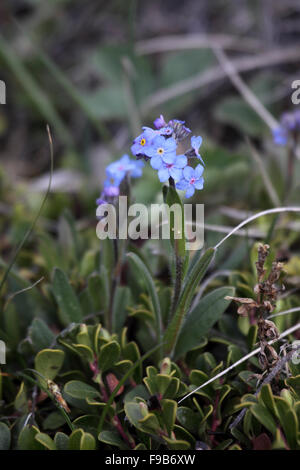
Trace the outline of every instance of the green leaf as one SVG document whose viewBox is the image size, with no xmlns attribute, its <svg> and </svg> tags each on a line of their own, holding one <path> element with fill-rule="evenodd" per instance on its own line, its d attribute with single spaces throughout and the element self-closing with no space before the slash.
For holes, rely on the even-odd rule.
<svg viewBox="0 0 300 470">
<path fill-rule="evenodd" d="M 147 450 L 147 447 L 144 445 L 146 444 L 140 443 L 139 444 L 135 446 L 133 450 L 137 450 L 142 451 Z"/>
<path fill-rule="evenodd" d="M 176 420 L 177 402 L 173 400 L 167 399 L 163 399 L 162 402 L 162 418 L 167 431 L 169 435 L 170 436 L 174 426 Z"/>
<path fill-rule="evenodd" d="M 94 359 L 94 354 L 91 348 L 83 344 L 72 344 L 72 346 L 81 356 L 82 357 L 86 358 L 86 359 L 89 363 L 93 363 Z"/>
<path fill-rule="evenodd" d="M 1 422 L 0 423 L 0 450 L 9 450 L 11 441 L 11 435 L 10 430 L 6 424 Z"/>
<path fill-rule="evenodd" d="M 178 378 L 162 374 L 155 374 L 157 375 L 144 378 L 144 381 L 151 395 L 158 394 L 165 398 L 174 398 L 177 393 L 179 388 L 180 382 Z"/>
<path fill-rule="evenodd" d="M 43 349 L 50 347 L 55 340 L 55 336 L 48 326 L 43 320 L 39 318 L 35 318 L 30 326 L 28 336 L 30 337 L 35 353 Z"/>
<path fill-rule="evenodd" d="M 127 417 L 131 424 L 141 431 L 151 434 L 156 434 L 160 428 L 160 425 L 157 418 L 153 413 L 149 413 L 145 404 L 146 403 L 133 401 L 131 402 L 127 401 L 125 404 L 124 409 Z"/>
<path fill-rule="evenodd" d="M 123 89 L 119 86 L 111 85 L 106 85 L 91 92 L 86 96 L 85 100 L 85 104 L 96 119 L 107 119 L 126 118 L 126 103 Z"/>
<path fill-rule="evenodd" d="M 169 451 L 170 450 L 186 450 L 190 449 L 190 443 L 186 441 L 182 440 L 177 440 L 171 439 L 165 436 L 163 436 L 164 441 L 167 443 Z"/>
<path fill-rule="evenodd" d="M 206 295 L 191 312 L 188 316 L 179 334 L 175 350 L 175 358 L 181 357 L 187 352 L 194 348 L 198 347 L 203 337 L 207 335 L 212 327 L 220 318 L 230 302 L 224 297 L 234 295 L 235 289 L 231 287 L 221 287 Z"/>
<path fill-rule="evenodd" d="M 122 355 L 125 359 L 130 360 L 133 364 L 141 358 L 139 349 L 137 345 L 134 341 L 132 341 L 128 343 L 122 348 Z M 133 375 L 134 380 L 138 383 L 141 382 L 142 378 L 142 364 L 141 364 L 134 370 Z"/>
<path fill-rule="evenodd" d="M 77 430 L 73 431 L 69 438 L 69 450 L 80 450 L 81 439 L 83 436 L 84 435 L 84 431 L 81 429 L 75 429 Z"/>
<path fill-rule="evenodd" d="M 232 451 L 237 450 L 242 450 L 242 449 L 238 444 L 234 444 L 232 445 L 227 449 L 230 450 L 234 450 Z"/>
<path fill-rule="evenodd" d="M 151 299 L 152 303 L 153 310 L 155 315 L 158 340 L 160 341 L 161 337 L 162 323 L 161 316 L 161 312 L 159 300 L 153 279 L 148 269 L 141 259 L 137 255 L 133 253 L 128 253 L 127 255 L 132 262 L 142 278 L 145 282 L 148 293 Z"/>
<path fill-rule="evenodd" d="M 112 240 L 108 238 L 101 240 L 101 276 L 105 275 L 109 281 L 109 283 L 111 282 L 113 270 L 114 270 L 115 257 L 114 248 L 114 240 Z"/>
<path fill-rule="evenodd" d="M 132 425 L 139 429 L 140 429 L 140 425 L 139 421 L 144 418 L 144 416 L 141 410 L 141 408 L 140 403 L 139 403 L 135 401 L 126 401 L 124 405 L 124 410 L 128 419 Z"/>
<path fill-rule="evenodd" d="M 44 349 L 37 354 L 35 358 L 35 369 L 42 375 L 47 379 L 53 380 L 56 376 L 63 365 L 65 353 L 62 350 Z"/>
<path fill-rule="evenodd" d="M 79 301 L 74 291 L 69 282 L 65 273 L 59 268 L 55 268 L 53 278 L 53 293 L 59 307 L 59 317 L 62 324 L 66 326 L 73 322 L 78 323 L 82 323 L 83 315 Z"/>
<path fill-rule="evenodd" d="M 63 415 L 58 411 L 54 411 L 47 416 L 43 422 L 43 429 L 48 430 L 54 430 L 64 425 L 65 423 L 65 419 Z"/>
<path fill-rule="evenodd" d="M 156 434 L 158 433 L 160 429 L 160 425 L 158 420 L 155 414 L 153 413 L 149 413 L 139 421 L 140 429 L 145 432 L 152 434 Z"/>
<path fill-rule="evenodd" d="M 97 438 L 97 428 L 99 420 L 97 414 L 93 415 L 89 414 L 90 415 L 82 415 L 77 418 L 73 421 L 74 428 L 80 428 L 85 432 L 91 434 L 96 438 Z M 115 410 L 111 407 L 110 413 L 110 417 L 113 417 L 115 414 Z M 101 413 L 101 407 L 96 411 Z M 103 403 L 103 406 L 105 406 L 105 403 Z M 89 399 L 87 399 L 88 403 Z"/>
<path fill-rule="evenodd" d="M 94 450 L 96 446 L 95 438 L 89 433 L 84 432 L 81 428 L 74 431 L 73 431 L 69 439 L 69 450 Z"/>
<path fill-rule="evenodd" d="M 112 404 L 115 397 L 120 389 L 121 388 L 132 373 L 145 359 L 149 357 L 155 352 L 159 350 L 161 346 L 159 343 L 158 345 L 148 351 L 133 364 L 132 368 L 127 371 L 123 376 L 116 387 L 114 389 L 109 398 L 100 418 L 98 427 L 98 431 L 99 435 L 102 430 L 104 422 L 106 415 L 110 408 Z"/>
<path fill-rule="evenodd" d="M 64 392 L 74 398 L 83 399 L 91 398 L 100 397 L 100 394 L 97 389 L 83 382 L 76 380 L 72 380 L 67 383 L 64 387 Z"/>
<path fill-rule="evenodd" d="M 25 385 L 23 381 L 20 386 L 19 390 L 15 399 L 14 405 L 15 409 L 23 414 L 27 413 L 28 411 L 28 403 Z"/>
<path fill-rule="evenodd" d="M 300 375 L 295 375 L 297 376 L 287 378 L 285 381 L 287 385 L 293 389 L 296 395 L 297 394 L 300 398 Z M 291 362 L 292 364 L 292 361 Z"/>
<path fill-rule="evenodd" d="M 259 422 L 275 436 L 276 432 L 276 424 L 273 418 L 271 413 L 269 411 L 264 405 L 259 404 L 255 404 L 250 407 L 251 414 L 252 413 Z"/>
<path fill-rule="evenodd" d="M 43 262 L 47 270 L 50 272 L 56 267 L 63 268 L 65 267 L 65 259 L 61 255 L 60 251 L 54 239 L 49 234 L 45 233 L 41 233 L 39 236 L 39 250 L 43 259 Z"/>
<path fill-rule="evenodd" d="M 79 327 L 79 331 L 76 336 L 76 340 L 78 344 L 87 346 L 90 348 L 92 348 L 92 342 L 89 333 L 91 327 L 86 325 L 87 324 L 81 324 Z"/>
<path fill-rule="evenodd" d="M 130 401 L 134 401 L 134 398 L 138 397 L 140 398 L 144 398 L 142 399 L 147 400 L 151 397 L 150 396 L 144 385 L 140 384 L 135 387 L 128 392 L 126 394 L 124 398 L 124 402 Z"/>
<path fill-rule="evenodd" d="M 94 274 L 89 277 L 88 282 L 88 290 L 93 302 L 95 312 L 106 310 L 108 307 L 109 289 L 109 285 L 108 281 L 107 276 L 96 274 Z"/>
<path fill-rule="evenodd" d="M 196 288 L 202 279 L 210 265 L 215 253 L 215 248 L 208 248 L 194 266 L 188 275 L 184 284 L 182 293 L 180 297 L 177 309 L 171 322 L 167 329 L 164 337 L 165 349 L 166 353 L 171 353 L 174 349 L 176 345 L 178 336 L 184 319 L 189 307 Z"/>
<path fill-rule="evenodd" d="M 99 354 L 99 358 L 98 362 L 101 372 L 103 372 L 111 368 L 118 360 L 120 356 L 120 348 L 119 344 L 115 341 L 112 341 L 108 343 L 101 346 Z"/>
<path fill-rule="evenodd" d="M 19 435 L 18 440 L 18 450 L 43 450 L 44 446 L 39 443 L 39 442 L 35 440 L 35 436 L 39 433 L 39 430 L 34 426 L 28 427 L 30 426 L 25 426 L 22 430 Z"/>
<path fill-rule="evenodd" d="M 187 441 L 194 450 L 196 443 L 196 442 L 195 438 L 192 435 L 188 430 L 177 424 L 174 425 L 174 430 L 173 430 L 176 437 L 176 440 Z"/>
<path fill-rule="evenodd" d="M 123 56 L 132 56 L 131 49 L 127 44 L 118 45 L 107 45 L 103 46 L 96 51 L 94 60 L 96 66 L 97 66 L 102 77 L 109 82 L 113 82 L 119 84 L 122 74 L 122 62 L 121 60 Z"/>
<path fill-rule="evenodd" d="M 95 450 L 96 445 L 95 438 L 89 433 L 84 432 L 83 436 L 81 437 L 80 444 L 80 450 Z"/>
<path fill-rule="evenodd" d="M 99 435 L 98 437 L 99 441 L 103 442 L 103 443 L 117 447 L 121 450 L 128 450 L 129 448 L 121 438 L 117 432 L 111 431 L 102 431 Z"/>
<path fill-rule="evenodd" d="M 287 440 L 290 447 L 293 450 L 297 449 L 297 435 L 299 427 L 299 422 L 296 414 L 294 410 L 287 402 L 286 400 L 281 397 L 274 397 L 277 411 L 280 421 L 282 427 Z"/>
<path fill-rule="evenodd" d="M 216 61 L 214 55 L 210 49 L 199 49 L 195 50 L 190 50 L 169 52 L 162 57 L 160 84 L 165 87 L 205 71 L 207 68 L 212 66 Z"/>
<path fill-rule="evenodd" d="M 138 102 L 152 91 L 154 84 L 151 63 L 147 57 L 135 54 L 130 44 L 112 45 L 103 46 L 95 53 L 95 63 L 98 67 L 101 75 L 108 84 L 114 86 L 115 91 L 106 101 L 110 110 L 111 106 L 110 100 L 113 100 L 113 108 L 120 116 L 120 107 L 123 111 L 123 102 L 118 103 L 119 97 L 123 90 L 124 74 L 123 58 L 127 57 L 130 61 L 131 66 L 134 73 L 130 75 L 135 97 Z M 105 87 L 104 93 L 108 90 Z M 101 113 L 101 109 L 97 111 Z M 124 111 L 126 114 L 126 107 Z"/>
<path fill-rule="evenodd" d="M 56 432 L 54 440 L 57 450 L 68 450 L 69 441 L 69 437 L 65 434 L 61 432 Z"/>
<path fill-rule="evenodd" d="M 50 436 L 44 433 L 37 433 L 35 436 L 35 440 L 39 442 L 42 446 L 48 450 L 56 450 L 56 446 L 54 441 L 50 438 Z"/>
<path fill-rule="evenodd" d="M 221 121 L 238 127 L 244 134 L 254 136 L 260 136 L 266 131 L 266 127 L 262 123 L 261 119 L 257 116 L 256 112 L 251 109 L 241 98 L 237 97 L 226 97 L 218 106 L 216 116 Z"/>
<path fill-rule="evenodd" d="M 178 408 L 177 413 L 177 418 L 179 423 L 185 428 L 192 433 L 193 433 L 197 432 L 199 425 L 200 416 L 197 417 L 197 414 L 189 408 L 183 406 Z"/>
<path fill-rule="evenodd" d="M 268 408 L 274 416 L 277 416 L 277 412 L 274 398 L 270 384 L 264 384 L 258 396 L 258 400 Z"/>
<path fill-rule="evenodd" d="M 129 287 L 124 286 L 118 286 L 115 292 L 113 303 L 113 331 L 119 333 L 122 329 L 124 325 L 129 312 L 128 311 L 128 307 L 130 304 L 130 296 L 131 296 Z"/>
</svg>

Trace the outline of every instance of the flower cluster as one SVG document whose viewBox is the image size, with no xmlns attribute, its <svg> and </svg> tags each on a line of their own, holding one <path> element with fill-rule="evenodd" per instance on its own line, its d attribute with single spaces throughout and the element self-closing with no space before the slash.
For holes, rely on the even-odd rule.
<svg viewBox="0 0 300 470">
<path fill-rule="evenodd" d="M 280 126 L 273 130 L 273 137 L 275 144 L 283 146 L 287 145 L 290 140 L 297 140 L 300 134 L 300 111 L 299 109 L 292 112 L 284 113 L 280 121 Z"/>
<path fill-rule="evenodd" d="M 144 162 L 131 159 L 125 154 L 118 160 L 109 164 L 106 168 L 106 178 L 101 196 L 96 201 L 97 205 L 105 204 L 106 202 L 111 200 L 115 197 L 119 196 L 120 190 L 120 184 L 124 179 L 126 175 L 135 178 L 142 176 L 142 169 L 144 166 Z"/>
<path fill-rule="evenodd" d="M 186 191 L 185 196 L 188 198 L 192 196 L 197 188 L 199 191 L 203 186 L 204 180 L 202 176 L 204 169 L 204 163 L 199 152 L 200 147 L 202 143 L 202 137 L 198 136 L 192 136 L 190 140 L 191 144 L 190 148 L 183 154 L 178 154 L 178 143 L 185 139 L 191 134 L 191 130 L 185 126 L 185 122 L 174 119 L 167 123 L 162 115 L 154 121 L 155 129 L 147 127 L 143 127 L 143 132 L 135 139 L 131 148 L 132 153 L 136 156 L 138 162 L 141 159 L 150 160 L 150 164 L 158 173 L 159 181 L 165 182 L 171 179 L 175 182 L 177 189 Z M 199 163 L 195 169 L 188 164 L 189 160 L 194 158 L 200 160 L 201 164 Z"/>
</svg>

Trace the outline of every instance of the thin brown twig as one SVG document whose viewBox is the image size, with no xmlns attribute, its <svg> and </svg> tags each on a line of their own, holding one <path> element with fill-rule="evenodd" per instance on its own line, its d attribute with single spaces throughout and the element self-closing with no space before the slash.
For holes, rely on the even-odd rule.
<svg viewBox="0 0 300 470">
<path fill-rule="evenodd" d="M 240 51 L 256 52 L 261 46 L 261 42 L 255 39 L 234 36 L 223 34 L 196 34 L 178 35 L 172 35 L 153 38 L 137 42 L 135 49 L 138 55 L 146 55 L 165 52 L 182 50 L 217 47 L 221 47 L 225 49 Z"/>
<path fill-rule="evenodd" d="M 3 311 L 5 311 L 10 301 L 12 301 L 14 297 L 15 297 L 20 294 L 32 289 L 33 288 L 38 284 L 44 279 L 44 276 L 43 276 L 34 283 L 31 285 L 27 287 L 15 292 L 10 295 L 9 296 L 6 301 L 3 308 Z"/>
<path fill-rule="evenodd" d="M 220 65 L 216 65 L 207 70 L 187 79 L 180 81 L 173 85 L 159 90 L 151 95 L 142 103 L 141 112 L 144 114 L 158 106 L 172 99 L 198 89 L 204 86 L 210 85 L 215 82 L 223 80 L 227 77 L 227 74 Z M 261 68 L 273 66 L 280 64 L 299 61 L 300 49 L 299 45 L 294 47 L 275 49 L 271 51 L 265 52 L 254 56 L 238 58 L 231 61 L 237 72 L 245 72 Z"/>
<path fill-rule="evenodd" d="M 249 105 L 261 118 L 270 128 L 270 129 L 274 129 L 278 127 L 279 123 L 265 107 L 257 97 L 242 79 L 238 73 L 236 68 L 231 60 L 227 56 L 223 50 L 219 48 L 213 48 L 214 52 L 216 56 L 227 75 L 230 80 L 240 93 L 244 99 Z"/>
</svg>

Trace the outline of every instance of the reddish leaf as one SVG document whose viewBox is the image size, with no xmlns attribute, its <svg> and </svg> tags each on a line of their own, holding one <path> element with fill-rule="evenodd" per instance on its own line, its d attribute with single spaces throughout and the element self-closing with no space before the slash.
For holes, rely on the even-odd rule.
<svg viewBox="0 0 300 470">
<path fill-rule="evenodd" d="M 111 373 L 108 373 L 106 377 L 106 381 L 111 393 L 112 393 L 118 384 L 119 382 L 115 375 Z M 117 396 L 121 394 L 123 392 L 124 388 L 124 386 L 122 386 L 119 391 L 118 390 Z"/>
<path fill-rule="evenodd" d="M 272 444 L 270 439 L 266 433 L 263 433 L 261 434 L 252 440 L 253 446 L 253 450 L 271 450 Z"/>
</svg>

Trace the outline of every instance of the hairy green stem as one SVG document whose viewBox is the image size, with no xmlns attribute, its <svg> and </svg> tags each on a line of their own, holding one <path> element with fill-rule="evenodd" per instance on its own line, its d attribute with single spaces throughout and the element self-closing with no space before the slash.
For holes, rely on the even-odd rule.
<svg viewBox="0 0 300 470">
<path fill-rule="evenodd" d="M 170 310 L 169 320 L 171 320 L 177 306 L 181 291 L 182 282 L 183 270 L 183 260 L 181 256 L 176 253 L 175 254 L 175 278 L 174 289 L 171 307 Z M 176 247 L 175 250 L 176 252 Z"/>
<path fill-rule="evenodd" d="M 184 283 L 183 289 L 174 315 L 165 333 L 164 339 L 165 345 L 165 353 L 171 355 L 173 354 L 175 348 L 182 324 L 190 306 L 196 287 L 202 279 L 210 265 L 213 259 L 215 252 L 215 248 L 208 248 L 194 267 Z"/>
</svg>

